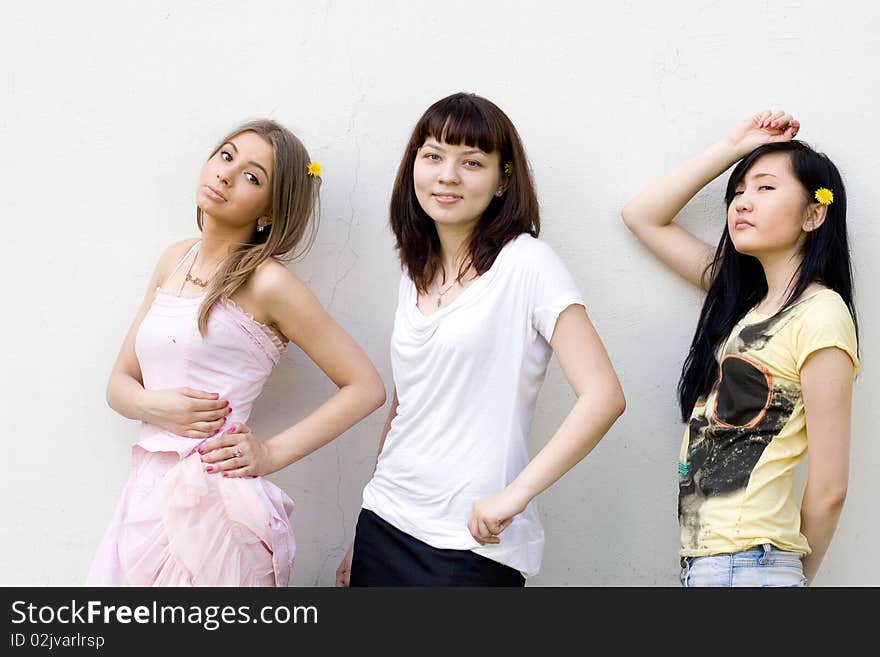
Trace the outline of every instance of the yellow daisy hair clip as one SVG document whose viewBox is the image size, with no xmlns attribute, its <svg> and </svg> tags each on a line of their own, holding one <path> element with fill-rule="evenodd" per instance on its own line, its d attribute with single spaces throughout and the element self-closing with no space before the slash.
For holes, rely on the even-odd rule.
<svg viewBox="0 0 880 657">
<path fill-rule="evenodd" d="M 307 166 L 307 172 L 309 176 L 314 177 L 321 177 L 321 165 L 317 162 L 311 160 Z"/>
<path fill-rule="evenodd" d="M 834 197 L 833 193 L 829 188 L 821 187 L 815 191 L 814 196 L 817 202 L 823 205 L 827 206 L 833 203 Z"/>
<path fill-rule="evenodd" d="M 513 170 L 512 162 L 507 162 L 506 164 L 505 162 L 503 169 L 504 173 L 508 176 L 512 175 L 512 168 Z"/>
</svg>

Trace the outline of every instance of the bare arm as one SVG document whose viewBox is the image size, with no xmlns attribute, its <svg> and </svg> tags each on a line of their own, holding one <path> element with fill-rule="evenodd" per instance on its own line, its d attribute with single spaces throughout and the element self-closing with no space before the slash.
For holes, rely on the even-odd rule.
<svg viewBox="0 0 880 657">
<path fill-rule="evenodd" d="M 812 552 L 803 559 L 804 573 L 809 583 L 814 578 L 832 539 L 845 500 L 848 480 L 853 364 L 846 352 L 836 348 L 826 348 L 813 353 L 803 365 L 800 375 L 805 408 L 808 446 L 808 477 L 801 505 L 801 531 L 807 538 Z"/>
<path fill-rule="evenodd" d="M 234 422 L 232 430 L 205 443 L 200 452 L 216 452 L 203 458 L 204 463 L 210 463 L 213 472 L 223 472 L 224 476 L 242 476 L 265 475 L 279 470 L 299 460 L 328 443 L 385 403 L 385 387 L 376 369 L 358 344 L 334 321 L 307 287 L 294 275 L 278 263 L 267 263 L 267 267 L 254 274 L 253 288 L 254 298 L 262 310 L 290 341 L 297 345 L 338 386 L 338 391 L 311 413 L 288 429 L 263 441 L 253 440 L 247 427 Z M 235 448 L 247 454 L 245 459 L 233 457 Z"/>
<path fill-rule="evenodd" d="M 336 571 L 336 580 L 335 585 L 338 587 L 348 587 L 350 583 L 351 568 L 353 557 L 353 543 L 343 557 Z M 392 421 L 396 415 L 398 403 L 396 388 L 395 389 L 389 411 L 380 439 L 379 446 L 377 453 L 377 460 L 383 449 L 385 440 L 390 429 Z"/>
<path fill-rule="evenodd" d="M 792 140 L 800 124 L 782 111 L 772 114 L 768 111 L 755 115 L 738 126 L 726 137 L 671 171 L 637 195 L 624 206 L 621 216 L 625 224 L 657 258 L 691 283 L 707 290 L 709 282 L 704 275 L 714 256 L 715 248 L 672 222 L 680 211 L 702 188 L 759 145 L 770 142 Z"/>
<path fill-rule="evenodd" d="M 501 542 L 497 536 L 532 499 L 555 482 L 588 454 L 596 445 L 626 408 L 624 394 L 606 351 L 583 306 L 571 305 L 559 315 L 550 344 L 559 361 L 563 371 L 577 397 L 577 401 L 559 428 L 550 440 L 507 487 L 497 495 L 476 502 L 468 522 L 468 527 L 475 539 L 482 544 Z"/>
<path fill-rule="evenodd" d="M 380 439 L 377 454 L 377 460 L 375 465 L 374 463 L 374 472 L 380 455 L 384 446 L 385 440 L 390 430 L 393 419 L 396 417 L 398 404 L 397 392 L 395 387 L 392 400 L 389 411 Z"/>
<path fill-rule="evenodd" d="M 135 351 L 135 339 L 139 328 L 153 301 L 156 291 L 172 268 L 196 240 L 188 240 L 169 247 L 160 258 L 150 279 L 144 299 L 125 337 L 109 377 L 106 392 L 107 401 L 111 408 L 125 417 L 155 424 L 182 436 L 201 439 L 210 436 L 222 426 L 228 413 L 227 403 L 214 393 L 184 388 L 169 390 L 145 390 L 141 371 Z"/>
</svg>

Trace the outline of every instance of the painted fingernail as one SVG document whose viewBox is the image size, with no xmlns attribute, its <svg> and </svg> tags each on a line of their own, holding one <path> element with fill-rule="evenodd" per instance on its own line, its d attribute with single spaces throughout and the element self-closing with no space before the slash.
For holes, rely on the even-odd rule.
<svg viewBox="0 0 880 657">
<path fill-rule="evenodd" d="M 771 125 L 771 127 L 777 127 L 778 125 L 778 121 L 773 121 Z"/>
<path fill-rule="evenodd" d="M 227 399 L 225 402 L 225 406 L 229 406 L 229 402 Z"/>
<path fill-rule="evenodd" d="M 206 472 L 211 472 L 213 471 L 213 467 L 212 466 L 208 466 L 205 468 Z"/>
<path fill-rule="evenodd" d="M 228 474 L 225 472 L 223 472 L 222 475 L 224 477 L 228 477 Z"/>
<path fill-rule="evenodd" d="M 200 448 L 197 450 L 199 454 L 204 454 L 205 452 L 203 448 Z"/>
<path fill-rule="evenodd" d="M 232 427 L 225 433 L 230 434 L 235 432 L 235 427 Z"/>
</svg>

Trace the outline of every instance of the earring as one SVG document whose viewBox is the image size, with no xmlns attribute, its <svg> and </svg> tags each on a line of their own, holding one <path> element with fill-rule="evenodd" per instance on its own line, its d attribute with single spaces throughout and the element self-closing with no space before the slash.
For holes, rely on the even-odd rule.
<svg viewBox="0 0 880 657">
<path fill-rule="evenodd" d="M 502 188 L 500 188 L 496 190 L 495 195 L 496 197 L 500 197 L 503 195 L 504 191 Z"/>
<path fill-rule="evenodd" d="M 257 231 L 260 232 L 264 231 L 265 227 L 265 225 L 258 225 L 257 227 Z"/>
</svg>

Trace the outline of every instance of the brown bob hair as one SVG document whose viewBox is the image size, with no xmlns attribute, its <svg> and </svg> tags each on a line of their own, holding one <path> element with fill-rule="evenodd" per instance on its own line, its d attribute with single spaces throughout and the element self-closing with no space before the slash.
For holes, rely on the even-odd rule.
<svg viewBox="0 0 880 657">
<path fill-rule="evenodd" d="M 395 237 L 401 263 L 419 292 L 424 294 L 442 266 L 440 258 L 441 247 L 435 224 L 418 202 L 414 188 L 413 173 L 416 154 L 429 137 L 449 144 L 476 147 L 488 153 L 500 152 L 501 175 L 507 177 L 507 185 L 502 197 L 493 197 L 474 229 L 467 245 L 467 253 L 456 276 L 459 281 L 471 265 L 479 276 L 488 270 L 505 244 L 524 232 L 537 238 L 540 230 L 539 208 L 531 172 L 521 140 L 513 124 L 506 114 L 492 102 L 475 94 L 459 92 L 437 101 L 426 110 L 414 128 L 397 173 L 390 204 L 390 225 Z"/>
</svg>

